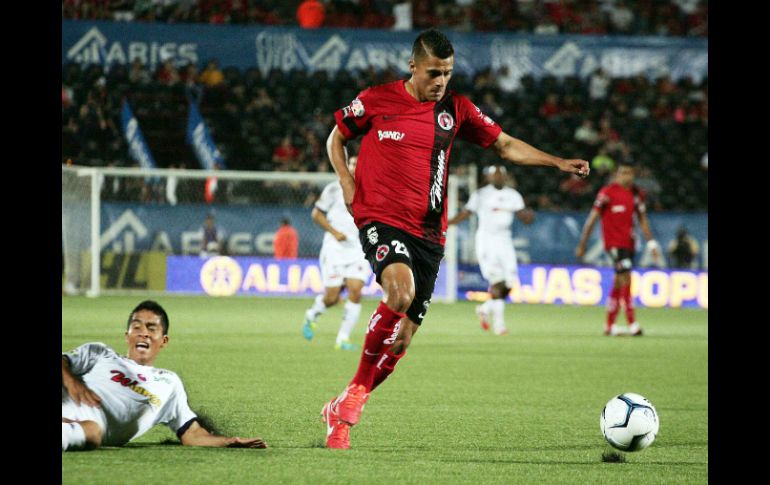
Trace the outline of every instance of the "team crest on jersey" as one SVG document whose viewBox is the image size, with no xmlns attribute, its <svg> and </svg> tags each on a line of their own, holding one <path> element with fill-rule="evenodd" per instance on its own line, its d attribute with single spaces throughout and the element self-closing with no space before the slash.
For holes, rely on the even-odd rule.
<svg viewBox="0 0 770 485">
<path fill-rule="evenodd" d="M 451 130 L 454 126 L 454 120 L 452 116 L 448 112 L 444 111 L 438 115 L 437 119 L 439 126 L 443 129 L 447 131 Z"/>
<path fill-rule="evenodd" d="M 351 115 L 357 118 L 363 117 L 365 110 L 363 104 L 359 98 L 355 98 L 350 104 L 350 105 L 343 108 L 343 118 L 347 118 Z"/>
<path fill-rule="evenodd" d="M 383 244 L 384 245 L 380 245 L 377 247 L 376 256 L 376 260 L 379 262 L 383 261 L 389 252 L 389 248 L 387 245 Z"/>
</svg>

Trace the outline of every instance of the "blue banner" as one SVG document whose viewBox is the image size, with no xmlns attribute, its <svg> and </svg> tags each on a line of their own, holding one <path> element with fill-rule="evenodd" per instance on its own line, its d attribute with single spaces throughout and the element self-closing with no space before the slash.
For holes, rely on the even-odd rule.
<svg viewBox="0 0 770 485">
<path fill-rule="evenodd" d="M 313 296 L 324 292 L 320 268 L 317 259 L 280 260 L 269 258 L 216 256 L 209 258 L 203 258 L 191 256 L 168 256 L 167 261 L 167 273 L 166 291 L 178 293 L 197 294 L 206 294 L 212 296 L 252 295 L 267 296 Z M 444 298 L 446 294 L 446 281 L 444 265 L 442 265 L 435 285 L 434 298 Z M 371 274 L 362 291 L 365 296 L 382 296 L 382 290 L 375 280 L 375 276 Z"/>
<path fill-rule="evenodd" d="M 168 58 L 180 66 L 191 62 L 198 64 L 215 57 L 223 67 L 233 66 L 242 69 L 257 67 L 265 77 L 273 68 L 286 71 L 294 69 L 322 70 L 334 73 L 342 69 L 350 71 L 392 68 L 405 75 L 408 71 L 408 62 L 416 32 L 398 32 L 382 30 L 325 28 L 308 30 L 292 27 L 218 25 L 62 20 L 62 63 L 98 63 L 108 67 L 115 64 L 127 65 L 136 57 L 152 69 Z M 708 73 L 708 40 L 656 36 L 638 37 L 574 35 L 543 35 L 500 33 L 461 33 L 448 30 L 447 34 L 455 48 L 455 72 L 469 75 L 488 68 L 496 70 L 506 65 L 515 79 L 529 74 L 537 78 L 544 75 L 585 77 L 601 66 L 613 77 L 625 77 L 643 74 L 653 77 L 666 73 L 677 79 L 689 75 L 699 82 Z"/>
<path fill-rule="evenodd" d="M 515 303 L 605 305 L 613 282 L 614 271 L 609 268 L 570 266 L 526 265 L 519 265 L 519 282 L 512 287 L 508 300 Z M 653 307 L 665 307 L 708 308 L 708 273 L 683 270 L 640 269 L 632 271 L 631 292 L 635 306 Z M 487 286 L 477 265 L 461 265 L 458 269 L 458 299 L 481 301 L 488 299 Z"/>
<path fill-rule="evenodd" d="M 195 102 L 190 101 L 186 137 L 186 142 L 192 146 L 195 154 L 200 163 L 202 168 L 209 170 L 213 170 L 216 164 L 220 170 L 226 168 L 223 156 L 216 146 L 203 119 Z"/>
<path fill-rule="evenodd" d="M 317 259 L 276 260 L 271 258 L 218 256 L 207 258 L 192 256 L 167 256 L 166 291 L 174 293 L 203 294 L 214 296 L 230 296 L 241 295 L 307 297 L 322 293 L 324 289 Z M 572 304 L 590 306 L 605 305 L 614 274 L 611 269 L 574 266 L 521 265 L 519 269 L 519 281 L 511 290 L 509 301 L 516 303 L 547 304 Z M 634 270 L 632 274 L 631 290 L 635 306 L 708 309 L 708 272 L 651 270 Z M 488 298 L 487 287 L 476 265 L 462 265 L 459 269 L 458 299 L 482 301 Z M 435 287 L 434 301 L 446 297 L 446 270 L 442 263 Z M 365 296 L 382 296 L 381 288 L 371 274 L 362 291 Z"/>
<path fill-rule="evenodd" d="M 200 251 L 201 239 L 200 229 L 208 212 L 214 211 L 217 226 L 224 231 L 222 248 L 225 254 L 271 256 L 273 238 L 282 218 L 287 217 L 299 234 L 299 257 L 317 258 L 325 232 L 311 220 L 311 208 L 299 206 L 253 206 L 181 204 L 177 206 L 105 202 L 101 209 L 102 249 L 118 252 L 157 250 L 180 254 L 196 254 Z M 576 264 L 574 253 L 587 212 L 541 212 L 530 226 L 514 223 L 513 238 L 519 263 Z M 676 237 L 676 230 L 683 224 L 699 245 L 700 252 L 695 269 L 708 269 L 708 214 L 650 213 L 649 218 L 652 231 L 666 253 L 668 246 Z M 598 224 L 588 243 L 584 265 L 609 266 Z M 471 243 L 473 239 L 466 222 L 458 226 L 459 257 L 461 262 L 475 262 L 475 255 Z M 636 266 L 656 266 L 640 243 L 635 262 Z M 671 266 L 665 253 L 662 266 Z"/>
<path fill-rule="evenodd" d="M 121 122 L 124 136 L 127 143 L 130 157 L 139 164 L 143 168 L 155 168 L 155 162 L 145 141 L 140 128 L 127 100 L 123 100 L 121 116 Z"/>
</svg>

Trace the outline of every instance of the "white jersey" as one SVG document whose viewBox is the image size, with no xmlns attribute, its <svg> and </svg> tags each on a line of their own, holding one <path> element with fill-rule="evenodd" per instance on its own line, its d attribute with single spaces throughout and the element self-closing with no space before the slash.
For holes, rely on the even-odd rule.
<svg viewBox="0 0 770 485">
<path fill-rule="evenodd" d="M 329 223 L 332 227 L 346 236 L 345 240 L 339 241 L 330 233 L 326 231 L 324 236 L 322 252 L 336 263 L 347 263 L 364 258 L 362 247 L 359 238 L 359 231 L 345 205 L 341 185 L 336 181 L 326 185 L 315 205 L 316 208 L 324 212 Z"/>
<path fill-rule="evenodd" d="M 174 372 L 150 366 L 141 365 L 126 357 L 118 355 L 114 350 L 102 343 L 88 343 L 62 355 L 68 359 L 70 371 L 75 375 L 81 377 L 85 384 L 101 398 L 101 407 L 95 408 L 82 404 L 77 406 L 62 386 L 62 417 L 77 420 L 91 419 L 97 422 L 104 431 L 102 444 L 108 446 L 119 446 L 141 436 L 157 424 L 165 424 L 176 433 L 197 416 L 189 407 L 185 390 L 180 379 Z"/>
<path fill-rule="evenodd" d="M 492 184 L 488 184 L 472 194 L 464 209 L 478 214 L 478 235 L 489 237 L 511 237 L 511 227 L 515 213 L 525 208 L 524 200 L 520 193 L 511 187 L 504 187 L 498 190 Z"/>
</svg>

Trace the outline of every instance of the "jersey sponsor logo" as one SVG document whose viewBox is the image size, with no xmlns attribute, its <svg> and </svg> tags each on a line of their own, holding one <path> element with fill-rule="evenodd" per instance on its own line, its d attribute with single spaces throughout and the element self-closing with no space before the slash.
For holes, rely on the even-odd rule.
<svg viewBox="0 0 770 485">
<path fill-rule="evenodd" d="M 138 382 L 127 377 L 123 372 L 116 370 L 111 370 L 110 373 L 114 374 L 111 380 L 120 384 L 125 387 L 127 387 L 137 393 L 149 398 L 149 404 L 159 406 L 161 402 L 160 398 L 143 387 L 138 385 Z"/>
<path fill-rule="evenodd" d="M 612 213 L 621 213 L 626 211 L 626 207 L 623 205 L 613 205 L 610 210 L 611 210 Z"/>
<path fill-rule="evenodd" d="M 438 115 L 437 119 L 439 126 L 443 129 L 447 131 L 451 130 L 454 126 L 454 120 L 451 114 L 445 111 L 443 111 Z"/>
<path fill-rule="evenodd" d="M 494 125 L 494 122 L 489 116 L 485 115 L 484 114 L 483 119 L 484 123 L 490 126 Z"/>
<path fill-rule="evenodd" d="M 378 240 L 378 236 L 377 229 L 376 227 L 370 227 L 367 231 L 367 237 L 369 241 L 369 243 L 373 245 L 377 244 Z"/>
<path fill-rule="evenodd" d="M 376 260 L 379 262 L 383 261 L 389 252 L 389 248 L 388 245 L 383 244 L 378 246 L 376 252 Z"/>
<path fill-rule="evenodd" d="M 430 191 L 431 208 L 435 211 L 440 211 L 442 202 L 444 178 L 445 164 L 445 153 L 442 148 L 438 157 L 438 167 L 436 173 L 436 177 Z"/>
<path fill-rule="evenodd" d="M 395 141 L 401 141 L 405 136 L 405 134 L 401 132 L 388 130 L 386 131 L 378 130 L 378 137 L 381 142 L 384 139 L 391 139 Z"/>
</svg>

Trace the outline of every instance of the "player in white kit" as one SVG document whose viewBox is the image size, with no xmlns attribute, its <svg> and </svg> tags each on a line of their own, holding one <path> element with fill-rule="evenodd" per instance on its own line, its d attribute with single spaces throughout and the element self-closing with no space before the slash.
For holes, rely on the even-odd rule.
<svg viewBox="0 0 770 485">
<path fill-rule="evenodd" d="M 122 356 L 103 343 L 88 343 L 62 355 L 62 451 L 96 448 L 100 446 L 121 446 L 141 436 L 157 424 L 165 424 L 176 433 L 183 445 L 222 447 L 267 448 L 266 443 L 260 438 L 227 437 L 212 434 L 199 424 L 197 416 L 189 407 L 185 390 L 180 378 L 173 372 L 152 366 L 159 351 L 168 344 L 168 318 L 164 309 L 154 301 L 143 301 L 131 312 L 125 337 L 128 347 L 127 356 Z"/>
<path fill-rule="evenodd" d="M 505 299 L 518 277 L 517 260 L 511 232 L 514 215 L 525 224 L 530 224 L 534 219 L 534 213 L 525 207 L 524 201 L 520 193 L 514 189 L 505 185 L 507 180 L 507 170 L 502 165 L 493 165 L 484 170 L 488 184 L 472 194 L 463 210 L 449 220 L 447 224 L 456 224 L 464 220 L 474 213 L 478 215 L 478 228 L 476 234 L 476 252 L 482 275 L 488 281 L 491 298 L 476 308 L 483 330 L 489 330 L 489 317 L 491 314 L 495 334 L 502 335 L 508 333 L 504 317 L 504 305 Z"/>
<path fill-rule="evenodd" d="M 356 350 L 357 346 L 349 341 L 352 330 L 356 324 L 361 312 L 361 291 L 371 274 L 370 266 L 365 258 L 359 238 L 359 232 L 344 202 L 342 189 L 338 180 L 325 186 L 312 212 L 312 220 L 326 231 L 319 257 L 325 293 L 317 295 L 311 308 L 306 311 L 303 326 L 303 336 L 308 340 L 312 340 L 317 326 L 317 319 L 326 309 L 335 305 L 341 300 L 340 296 L 343 286 L 348 290 L 348 300 L 345 304 L 343 318 L 336 338 L 335 349 Z M 356 155 L 348 158 L 349 171 L 354 175 L 357 159 Z"/>
</svg>

